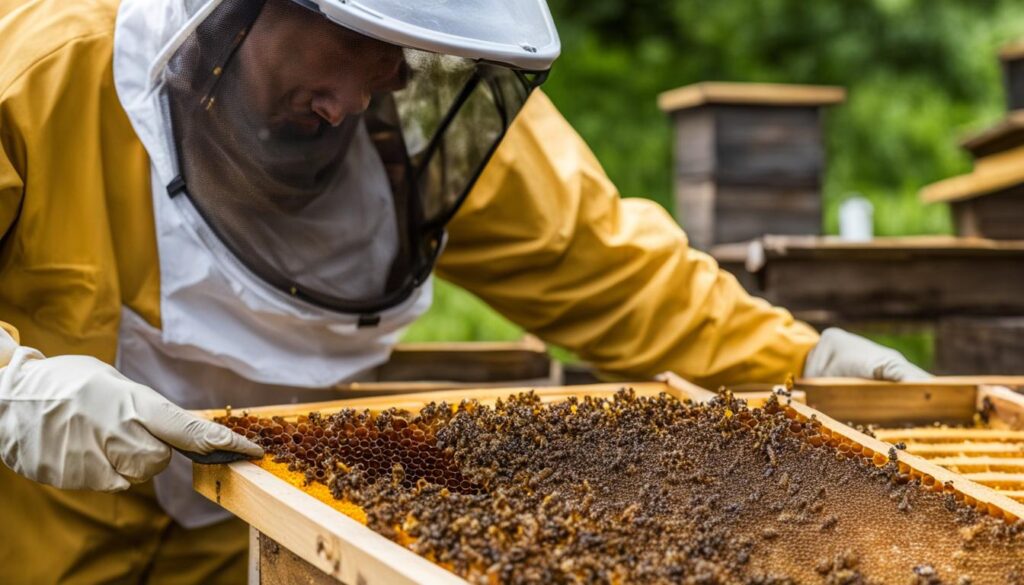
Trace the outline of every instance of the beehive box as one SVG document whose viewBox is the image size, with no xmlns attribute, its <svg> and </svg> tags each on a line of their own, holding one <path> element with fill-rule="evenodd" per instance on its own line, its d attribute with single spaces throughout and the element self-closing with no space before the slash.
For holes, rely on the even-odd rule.
<svg viewBox="0 0 1024 585">
<path fill-rule="evenodd" d="M 687 504 L 668 508 L 666 528 L 699 520 L 698 530 L 709 532 L 684 549 L 646 547 L 654 566 L 678 554 L 688 554 L 687 571 L 722 570 L 710 557 L 704 567 L 701 551 L 726 551 L 733 565 L 783 567 L 800 582 L 822 582 L 859 575 L 858 563 L 870 571 L 891 560 L 890 546 L 903 546 L 907 563 L 916 556 L 945 552 L 966 538 L 973 549 L 968 557 L 903 568 L 906 577 L 948 575 L 952 566 L 971 567 L 977 582 L 1003 582 L 1021 569 L 1020 529 L 1008 523 L 1024 516 L 1024 507 L 1003 496 L 841 424 L 801 404 L 771 402 L 762 415 L 735 402 L 720 400 L 708 407 L 684 407 L 676 398 L 706 400 L 713 395 L 673 379 L 667 383 L 634 385 L 634 396 L 607 402 L 564 402 L 580 396 L 609 397 L 619 385 L 538 390 L 536 402 L 505 403 L 559 415 L 553 419 L 558 425 L 577 408 L 597 424 L 609 416 L 624 425 L 637 404 L 648 408 L 647 415 L 669 425 L 669 412 L 699 415 L 711 441 L 654 457 L 652 452 L 625 462 L 590 460 L 609 482 L 635 475 L 644 481 L 640 492 L 644 505 L 669 497 L 646 482 L 696 481 Z M 350 518 L 359 515 L 346 505 L 302 491 L 250 462 L 223 467 L 196 468 L 196 488 L 244 519 L 265 535 L 332 578 L 349 583 L 455 583 L 464 581 L 399 544 L 420 545 L 392 534 L 395 543 Z M 329 414 L 342 408 L 396 406 L 414 411 L 437 394 L 379 400 L 261 409 L 248 413 L 255 417 L 276 414 L 283 423 L 310 409 Z M 643 525 L 650 510 L 639 503 L 618 511 L 606 530 Z M 911 507 L 929 520 L 916 526 L 919 532 L 882 530 L 859 521 L 867 515 L 881 526 L 896 527 Z M 466 576 L 482 582 L 523 581 L 524 575 L 481 566 L 482 574 Z M 757 439 L 757 457 L 727 461 L 730 441 L 748 442 Z M 743 526 L 732 515 L 758 521 L 733 534 L 719 534 L 712 519 L 727 519 L 729 527 Z M 507 389 L 456 394 L 486 403 L 511 393 Z M 668 455 L 677 473 L 661 474 L 655 464 Z M 632 582 L 637 574 L 602 574 L 609 582 Z M 453 494 L 432 502 L 440 511 L 459 488 L 459 482 L 447 484 Z M 573 542 L 595 543 L 605 537 L 600 532 L 584 534 Z M 1012 542 L 1016 546 L 1001 551 L 1017 557 L 992 556 L 993 548 Z M 975 519 L 962 526 L 978 528 L 966 537 L 955 528 L 968 517 Z M 555 443 L 534 453 L 540 459 L 561 448 Z M 545 477 L 528 478 L 528 488 L 541 490 Z M 424 524 L 432 511 L 420 509 L 415 516 Z M 641 420 L 639 426 L 657 434 L 659 427 Z M 594 507 L 603 506 L 599 480 Z M 368 513 L 384 515 L 391 501 Z M 464 520 L 454 520 L 452 527 L 473 520 L 471 509 Z M 429 543 L 437 535 L 429 531 L 418 536 Z M 582 574 L 586 567 L 559 567 Z M 813 556 L 825 549 L 832 552 L 824 559 Z M 882 573 L 884 582 L 893 582 L 894 574 Z M 527 550 L 519 563 L 529 565 Z M 526 428 L 511 439 L 531 434 Z M 475 420 L 469 414 L 452 420 Z M 484 407 L 471 407 L 466 412 L 479 412 Z M 489 442 L 485 435 L 472 440 Z"/>
<path fill-rule="evenodd" d="M 945 179 L 926 186 L 920 190 L 920 198 L 926 203 L 945 203 L 950 204 L 957 236 L 987 238 L 1002 240 L 1024 240 L 1024 231 L 1021 226 L 1024 219 L 1024 172 L 1021 165 L 1024 160 L 1024 110 L 1011 112 L 997 124 L 962 141 L 961 146 L 970 152 L 975 160 L 973 169 L 970 173 Z"/>
<path fill-rule="evenodd" d="M 1002 64 L 1007 110 L 1015 110 L 1024 108 L 1024 41 L 1019 41 L 1005 46 L 1000 50 L 999 57 Z"/>
<path fill-rule="evenodd" d="M 676 215 L 694 246 L 705 250 L 716 244 L 745 241 L 767 233 L 786 234 L 819 234 L 822 226 L 822 201 L 821 188 L 826 162 L 821 113 L 822 107 L 844 101 L 845 91 L 838 87 L 745 83 L 704 82 L 664 92 L 658 98 L 659 107 L 673 119 Z"/>
</svg>

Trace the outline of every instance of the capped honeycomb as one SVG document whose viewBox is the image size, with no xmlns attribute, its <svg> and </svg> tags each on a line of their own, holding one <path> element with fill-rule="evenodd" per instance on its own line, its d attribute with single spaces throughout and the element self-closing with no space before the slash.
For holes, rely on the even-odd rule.
<svg viewBox="0 0 1024 585">
<path fill-rule="evenodd" d="M 756 410 L 726 396 L 706 405 L 685 404 L 666 395 L 648 399 L 624 390 L 611 399 L 581 398 L 545 405 L 532 393 L 519 394 L 490 407 L 471 402 L 429 405 L 416 414 L 403 411 L 314 413 L 293 422 L 235 415 L 219 421 L 259 442 L 273 459 L 314 485 L 326 486 L 334 498 L 360 507 L 368 526 L 475 583 L 883 583 L 1024 584 L 1024 524 L 906 467 L 891 453 L 870 452 L 775 400 Z"/>
</svg>

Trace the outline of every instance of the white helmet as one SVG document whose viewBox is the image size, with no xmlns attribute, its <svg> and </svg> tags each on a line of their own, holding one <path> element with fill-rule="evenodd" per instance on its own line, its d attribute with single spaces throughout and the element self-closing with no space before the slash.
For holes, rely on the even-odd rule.
<svg viewBox="0 0 1024 585">
<path fill-rule="evenodd" d="M 426 51 L 500 63 L 527 70 L 541 71 L 549 69 L 560 53 L 560 41 L 545 0 L 428 0 L 411 2 L 407 0 L 293 0 L 321 12 L 334 21 L 353 30 L 386 42 Z"/>
</svg>

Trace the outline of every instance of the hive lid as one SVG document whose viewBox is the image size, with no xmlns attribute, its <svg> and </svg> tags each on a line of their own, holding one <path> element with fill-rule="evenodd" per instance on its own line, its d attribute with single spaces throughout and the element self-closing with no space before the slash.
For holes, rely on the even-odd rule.
<svg viewBox="0 0 1024 585">
<path fill-rule="evenodd" d="M 1021 40 L 1013 41 L 1001 47 L 999 54 L 1000 61 L 1013 61 L 1024 58 L 1024 39 Z"/>
<path fill-rule="evenodd" d="M 986 129 L 968 136 L 960 142 L 961 146 L 972 153 L 974 157 L 979 158 L 1005 151 L 1024 145 L 1024 111 L 1016 110 L 1008 113 L 1007 116 L 994 125 Z"/>
<path fill-rule="evenodd" d="M 842 103 L 846 96 L 845 88 L 834 86 L 727 82 L 701 82 L 661 93 L 658 97 L 658 105 L 661 110 L 668 113 L 701 106 L 718 104 L 739 105 L 803 106 L 821 106 Z"/>
<path fill-rule="evenodd" d="M 946 179 L 923 187 L 919 192 L 920 199 L 927 203 L 960 201 L 1001 191 L 1024 183 L 1024 145 L 1012 149 L 982 157 L 976 161 L 974 170 L 970 173 Z"/>
</svg>

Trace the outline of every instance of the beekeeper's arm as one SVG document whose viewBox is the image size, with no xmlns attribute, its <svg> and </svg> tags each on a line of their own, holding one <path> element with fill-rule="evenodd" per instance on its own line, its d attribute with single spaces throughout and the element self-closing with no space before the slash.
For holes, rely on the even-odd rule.
<svg viewBox="0 0 1024 585">
<path fill-rule="evenodd" d="M 605 372 L 640 379 L 668 369 L 707 387 L 743 382 L 782 382 L 788 374 L 802 375 L 810 351 L 819 343 L 818 333 L 783 310 L 747 294 L 732 275 L 720 269 L 711 257 L 688 246 L 686 236 L 666 211 L 648 199 L 622 199 L 586 145 L 543 94 L 537 93 L 530 99 L 449 228 L 450 238 L 438 274 L 478 295 L 506 317 L 548 341 L 571 350 Z M 874 378 L 879 360 L 887 360 L 891 351 L 859 338 L 853 356 L 843 352 L 845 338 L 829 345 L 817 361 L 824 364 L 814 375 L 834 375 L 827 365 L 844 364 L 843 374 Z"/>
<path fill-rule="evenodd" d="M 200 454 L 222 449 L 260 457 L 262 449 L 224 427 L 197 418 L 166 400 L 154 390 L 128 380 L 111 366 L 95 358 L 84 356 L 45 357 L 37 350 L 20 345 L 16 328 L 0 321 L 0 460 L 10 468 L 25 477 L 62 488 L 112 491 L 126 488 L 132 483 L 145 481 L 168 465 L 171 445 Z M 13 122 L 27 123 L 26 117 L 12 118 L 0 111 L 0 236 L 6 235 L 18 218 L 22 197 L 47 198 L 47 193 L 27 190 L 10 152 L 24 153 L 24 133 Z M 0 102 L 0 108 L 14 108 L 18 96 L 7 95 Z M 68 156 L 61 148 L 35 150 L 49 151 L 55 156 Z M 74 295 L 51 302 L 74 302 Z M 12 238 L 1 238 L 4 246 L 13 246 Z M 48 161 L 36 158 L 30 164 L 47 165 Z M 32 246 L 33 242 L 18 241 L 18 246 Z M 18 283 L 2 282 L 0 286 L 14 286 Z"/>
</svg>

